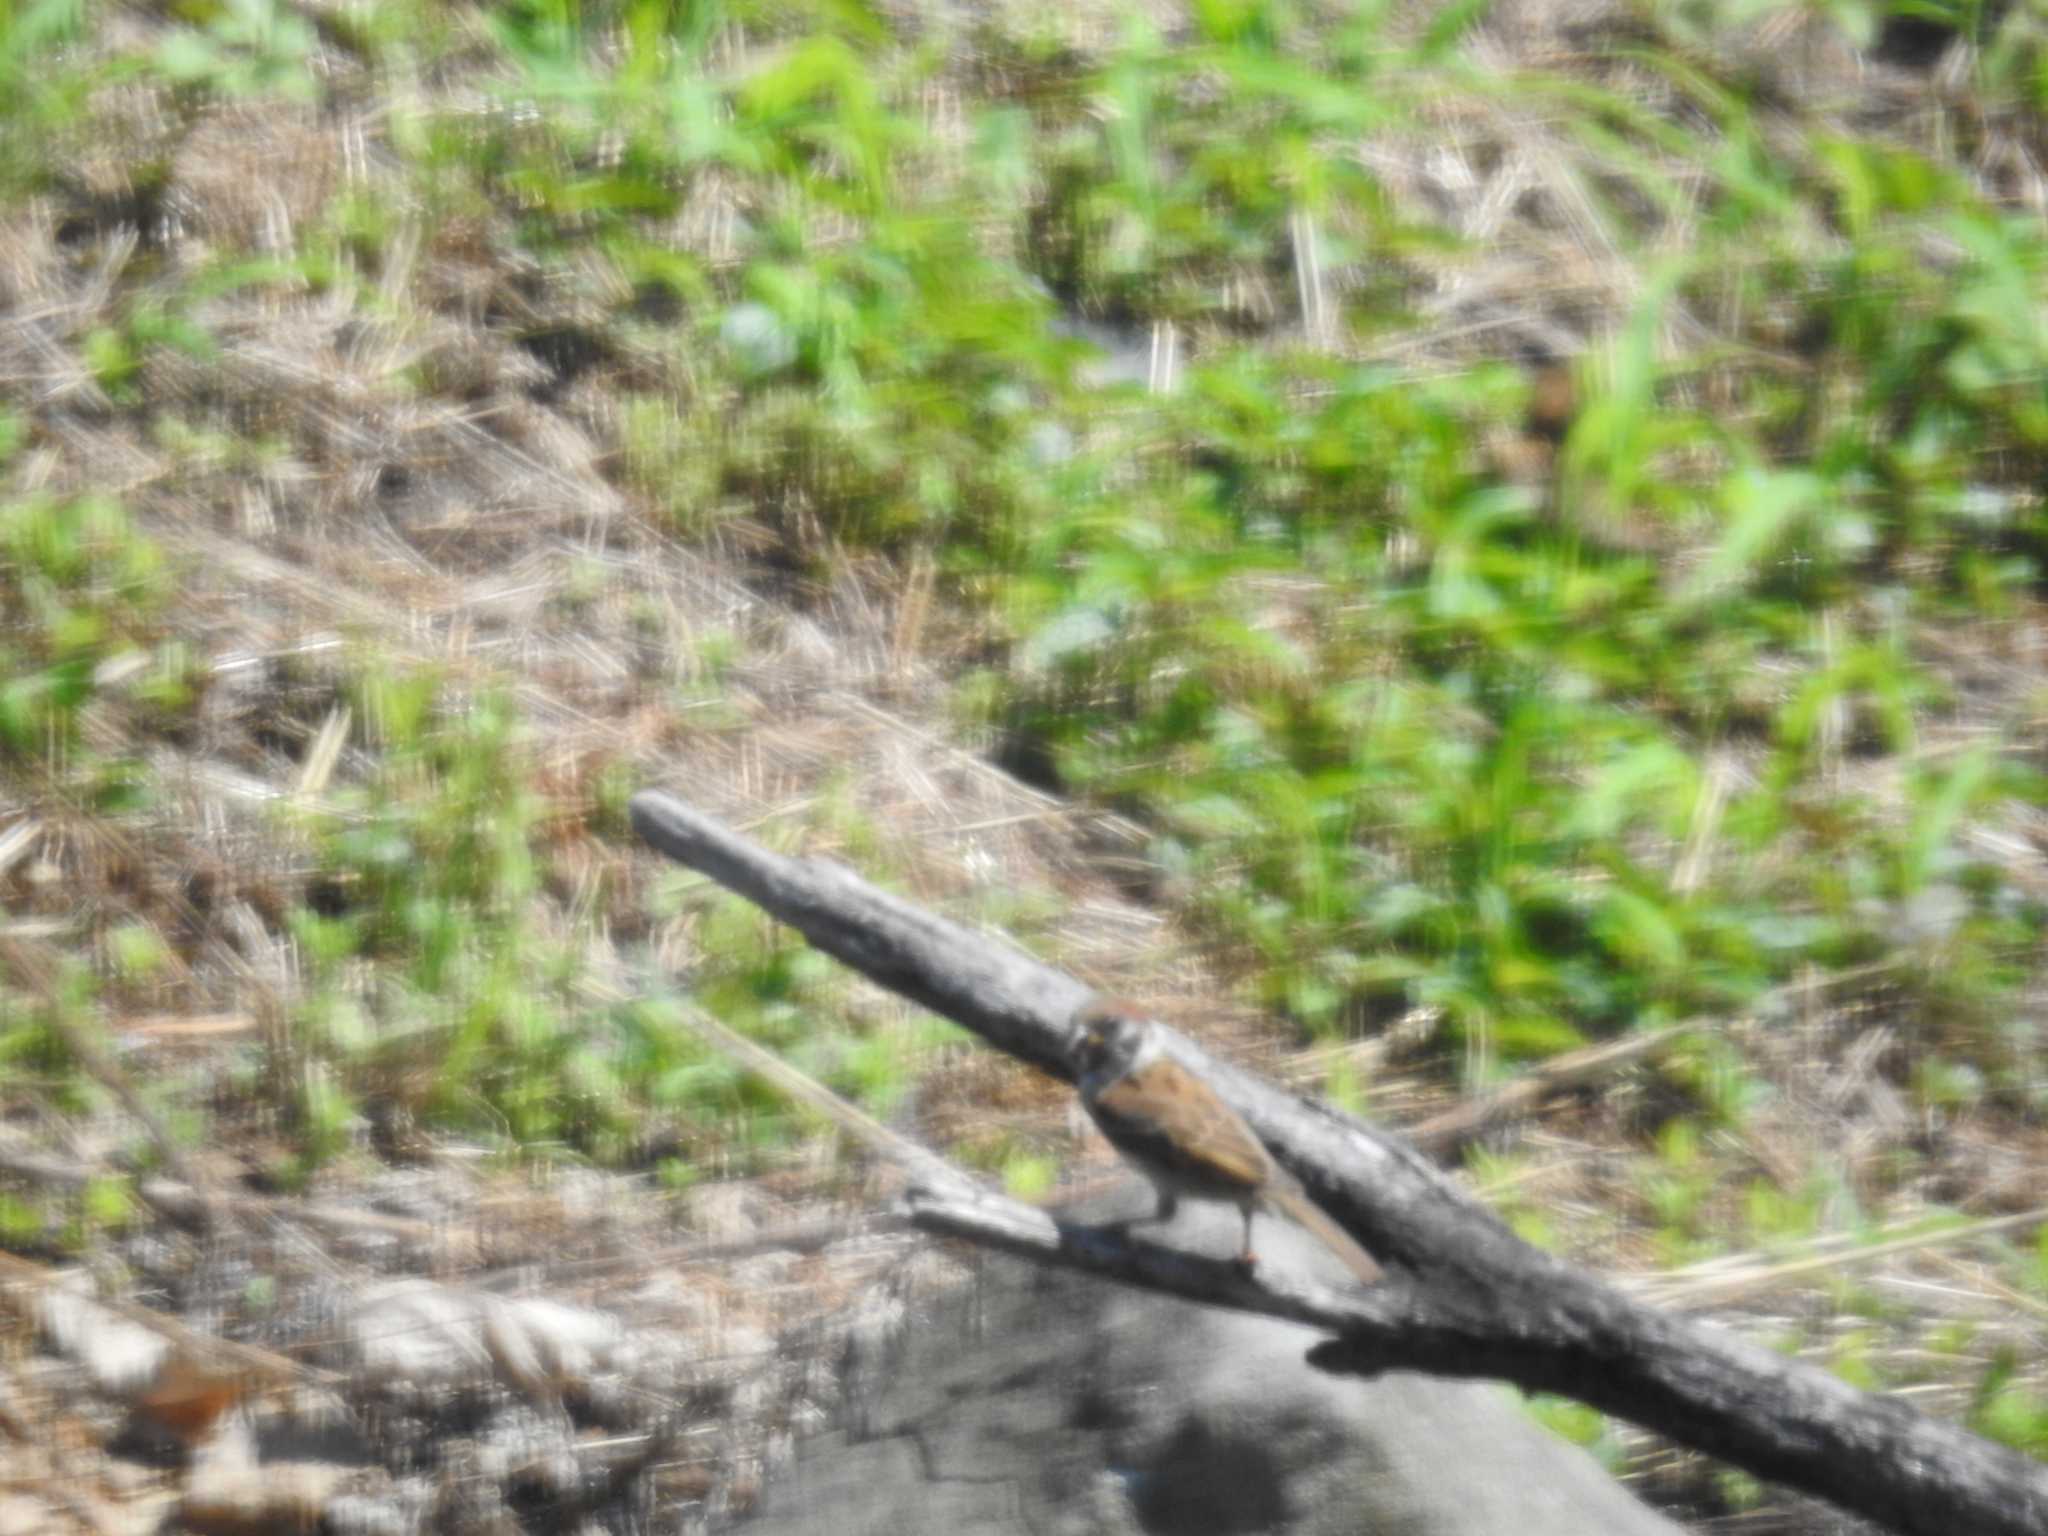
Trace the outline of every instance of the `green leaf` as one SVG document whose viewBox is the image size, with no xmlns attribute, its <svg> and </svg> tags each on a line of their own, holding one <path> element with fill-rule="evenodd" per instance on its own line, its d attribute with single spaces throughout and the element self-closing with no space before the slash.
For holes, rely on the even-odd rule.
<svg viewBox="0 0 2048 1536">
<path fill-rule="evenodd" d="M 1824 482 L 1812 472 L 1797 470 L 1774 471 L 1751 465 L 1738 471 L 1723 484 L 1722 496 L 1725 524 L 1722 538 L 1708 559 L 1681 586 L 1678 600 L 1691 606 L 1751 578 L 1757 565 L 1779 546 L 1801 519 L 1820 505 L 1826 489 Z"/>
<path fill-rule="evenodd" d="M 1997 754 L 1989 744 L 1973 747 L 1950 771 L 1933 779 L 1931 792 L 1923 792 L 1915 812 L 1904 859 L 1903 878 L 1906 892 L 1922 890 L 1937 869 L 1940 855 L 1947 849 L 1963 816 L 1982 794 L 1997 764 Z"/>
<path fill-rule="evenodd" d="M 1625 963 L 1658 971 L 1676 971 L 1688 958 L 1682 933 L 1662 906 L 1636 891 L 1612 890 L 1605 897 L 1594 920 L 1594 932 Z"/>
</svg>

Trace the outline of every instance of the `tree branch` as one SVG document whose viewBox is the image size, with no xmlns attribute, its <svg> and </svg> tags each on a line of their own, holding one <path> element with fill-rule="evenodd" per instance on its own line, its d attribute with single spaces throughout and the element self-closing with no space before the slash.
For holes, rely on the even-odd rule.
<svg viewBox="0 0 2048 1536">
<path fill-rule="evenodd" d="M 1652 1308 L 1522 1242 L 1408 1146 L 1326 1106 L 1305 1103 L 1174 1036 L 1169 1048 L 1211 1083 L 1328 1212 L 1397 1272 L 1384 1294 L 1345 1299 L 1335 1311 L 1272 1276 L 1210 1274 L 1211 1262 L 1103 1232 L 1088 1234 L 950 1190 L 912 1197 L 919 1224 L 1202 1300 L 1292 1316 L 1336 1335 L 1310 1353 L 1322 1368 L 1366 1375 L 1398 1367 L 1454 1376 L 1483 1376 L 1570 1396 L 1914 1536 L 2039 1536 L 2048 1529 L 2048 1466 L 1710 1326 Z M 631 803 L 634 827 L 659 851 L 709 875 L 799 930 L 818 948 L 1057 1077 L 1071 1081 L 1072 1014 L 1090 990 L 1009 944 L 923 912 L 834 864 L 777 856 L 664 793 L 644 792 Z"/>
<path fill-rule="evenodd" d="M 1340 1291 L 1306 1280 L 1272 1264 L 1250 1268 L 1233 1258 L 1215 1258 L 1134 1236 L 1126 1224 L 1090 1225 L 1060 1221 L 1046 1211 L 987 1190 L 935 1189 L 914 1184 L 905 1196 L 913 1223 L 924 1230 L 969 1241 L 1052 1267 L 1072 1269 L 1184 1299 L 1335 1331 L 1397 1328 L 1409 1312 L 1399 1283 L 1363 1290 Z"/>
</svg>

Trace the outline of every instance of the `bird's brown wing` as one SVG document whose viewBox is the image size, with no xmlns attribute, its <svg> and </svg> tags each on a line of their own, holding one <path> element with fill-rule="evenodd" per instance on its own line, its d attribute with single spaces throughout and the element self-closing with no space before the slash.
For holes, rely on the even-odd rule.
<svg viewBox="0 0 2048 1536">
<path fill-rule="evenodd" d="M 1232 1199 L 1260 1190 L 1273 1171 L 1269 1155 L 1244 1123 L 1207 1086 L 1172 1059 L 1160 1057 L 1136 1075 L 1109 1084 L 1095 1097 L 1094 1113 L 1109 1139 L 1142 1164 L 1148 1162 L 1170 1171 L 1194 1192 Z"/>
</svg>

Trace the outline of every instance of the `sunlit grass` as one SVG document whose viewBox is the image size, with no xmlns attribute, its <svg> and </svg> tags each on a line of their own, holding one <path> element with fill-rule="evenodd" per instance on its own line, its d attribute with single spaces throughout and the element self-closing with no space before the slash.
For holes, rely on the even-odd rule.
<svg viewBox="0 0 2048 1536">
<path fill-rule="evenodd" d="M 2040 1113 L 2043 1077 L 2023 1002 L 2038 980 L 2043 898 L 1970 833 L 2042 798 L 2038 691 L 1959 680 L 1955 645 L 2038 617 L 2048 456 L 2048 242 L 2009 152 L 2045 104 L 2041 19 L 2027 7 L 1646 5 L 1628 32 L 1563 61 L 1495 67 L 1476 6 L 1413 27 L 1372 6 L 1335 21 L 1260 2 L 1195 6 L 1186 35 L 988 19 L 958 33 L 860 5 L 362 5 L 306 16 L 270 0 L 188 5 L 103 37 L 85 6 L 45 1 L 0 7 L 0 195 L 100 285 L 98 301 L 48 324 L 80 412 L 143 423 L 189 511 L 263 482 L 298 514 L 352 396 L 294 414 L 159 386 L 219 368 L 261 305 L 388 348 L 387 394 L 469 413 L 497 369 L 587 431 L 631 514 L 801 608 L 854 568 L 929 594 L 952 721 L 1024 774 L 1141 826 L 1155 886 L 1219 971 L 1306 1036 L 1368 1036 L 1393 1017 L 1427 1019 L 1444 1081 L 1474 1083 L 1608 1034 L 1745 1009 L 1785 983 L 1882 959 L 1908 1038 L 1896 1086 L 1920 1117 Z M 499 1144 L 630 1162 L 656 1147 L 670 1184 L 695 1176 L 676 1145 L 767 1155 L 805 1127 L 656 1005 L 593 1009 L 589 958 L 612 892 L 597 875 L 565 897 L 562 850 L 623 850 L 624 756 L 562 786 L 515 689 L 407 665 L 370 647 L 306 690 L 349 721 L 332 780 L 274 813 L 304 857 L 267 916 L 303 969 L 268 1049 L 303 1168 L 346 1154 L 392 1109 Z M 49 494 L 50 421 L 19 400 L 0 411 L 0 784 L 25 816 L 96 826 L 150 801 L 149 749 L 192 737 L 210 679 L 176 635 L 177 541 L 146 529 L 133 488 Z M 683 880 L 644 899 L 716 959 L 688 981 L 696 999 L 878 1110 L 904 1103 L 924 1046 L 844 1024 L 844 977 L 738 900 Z M 1767 1096 L 1758 1070 L 1726 1041 L 1667 1061 L 1629 1189 L 1664 1263 L 1821 1224 L 1819 1196 L 1759 1186 L 1732 1218 L 1720 1147 Z M 299 124 L 358 96 L 388 103 L 346 177 L 290 220 L 267 208 L 173 259 L 177 158 L 202 123 Z M 1942 23 L 1973 40 L 1963 129 L 1800 101 L 1734 39 L 1739 19 L 1820 44 L 1902 49 L 1900 22 Z M 746 639 L 720 623 L 680 636 L 651 606 L 632 620 L 645 699 L 707 733 L 741 729 Z M 160 984 L 176 945 L 114 903 L 57 1001 L 79 1013 Z M 1549 222 L 1597 276 L 1548 309 L 1495 245 Z M 10 993 L 0 1047 L 52 1093 L 84 1092 L 27 994 Z M 1538 133 L 1557 175 L 1520 184 L 1492 226 L 1450 194 Z M 876 879 L 892 877 L 889 837 L 823 790 L 811 825 Z M 1986 1377 L 1977 1415 L 1990 1431 L 2035 1443 L 2041 1408 L 2026 1383 Z M 607 600 L 607 570 L 593 553 L 547 616 L 567 631 Z M 992 1131 L 984 1156 L 1020 1189 L 1046 1184 L 1039 1148 Z M 1123 337 L 1163 389 L 1103 378 L 1087 326 Z M 1448 324 L 1446 273 L 1506 296 Z M 988 914 L 1036 923 L 1055 899 L 1011 891 Z M 444 342 L 461 325 L 505 344 L 503 356 Z M 1533 356 L 1570 321 L 1583 351 Z"/>
</svg>

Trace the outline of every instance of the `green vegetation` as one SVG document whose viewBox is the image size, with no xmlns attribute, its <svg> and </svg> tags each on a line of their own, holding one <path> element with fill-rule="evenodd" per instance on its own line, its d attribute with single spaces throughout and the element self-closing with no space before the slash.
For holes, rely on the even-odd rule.
<svg viewBox="0 0 2048 1536">
<path fill-rule="evenodd" d="M 1958 1122 L 2036 1133 L 2048 1094 L 2035 996 L 2048 888 L 2023 828 L 2046 799 L 2037 633 L 2048 570 L 2048 246 L 2031 152 L 2048 99 L 2048 27 L 2037 8 L 1893 1 L 1632 5 L 1565 50 L 1514 52 L 1478 3 L 1436 11 L 1199 0 L 1169 32 L 1140 12 L 549 0 L 301 8 L 267 0 L 115 6 L 0 0 L 0 185 L 14 265 L 0 267 L 9 394 L 0 398 L 0 832 L 33 821 L 55 853 L 0 862 L 0 898 L 51 923 L 57 991 L 0 974 L 0 1061 L 58 1106 L 86 1097 L 49 1019 L 248 1003 L 217 961 L 223 913 L 270 936 L 292 973 L 262 1004 L 261 1089 L 285 1110 L 297 1174 L 410 1120 L 517 1152 L 643 1163 L 683 1189 L 716 1157 L 759 1168 L 817 1128 L 699 1043 L 668 1002 L 616 1003 L 604 957 L 661 927 L 688 937 L 692 999 L 882 1113 L 907 1104 L 938 1031 L 866 1020 L 844 973 L 704 881 L 635 875 L 623 798 L 674 761 L 730 763 L 787 658 L 735 600 L 688 613 L 627 567 L 702 558 L 752 598 L 831 628 L 850 601 L 902 605 L 897 634 L 947 692 L 919 706 L 1018 774 L 1142 828 L 1148 890 L 1235 985 L 1305 1038 L 1334 1043 L 1419 1024 L 1426 1080 L 1447 1091 L 1596 1040 L 1687 1018 L 1754 1018 L 1748 1042 L 1703 1031 L 1650 1068 L 1611 1203 L 1665 1266 L 1869 1228 Z M 1883 1013 L 1895 1143 L 1860 1167 L 1831 1148 L 1786 1176 L 1744 1139 L 1789 1094 L 1781 1059 L 1799 986 Z M 910 857 L 838 762 L 755 806 L 770 841 L 824 844 L 886 882 Z M 274 788 L 245 833 L 291 851 L 273 871 L 190 880 L 212 857 L 182 820 L 172 760 L 240 771 Z M 2038 1451 L 2047 1414 L 2037 1368 L 1956 1344 L 1982 1429 Z M 235 539 L 289 562 L 324 541 L 351 554 L 251 601 L 251 656 L 223 659 L 248 571 L 219 564 Z M 957 1147 L 1022 1190 L 1054 1182 L 1041 1142 L 989 1120 Z M 1058 899 L 1002 885 L 975 913 L 1059 951 Z M 1583 1238 L 1501 1174 L 1517 1227 L 1562 1251 Z M 1843 1369 L 1884 1381 L 1884 1321 L 1826 1344 Z M 1090 326 L 1147 356 L 1159 389 L 1105 375 Z M 1915 50 L 1949 38 L 1962 100 L 1933 91 Z M 589 652 L 617 665 L 551 695 L 550 656 Z M 2048 1298 L 2040 1256 L 2003 1255 L 2002 1283 Z M 291 619 L 290 604 L 389 579 L 368 601 Z M 541 607 L 515 611 L 518 586 L 567 548 Z M 1571 1436 L 1618 1456 L 1596 1418 L 1545 1408 Z M 1371 1084 L 1340 1062 L 1335 1090 L 1370 1107 Z"/>
</svg>

